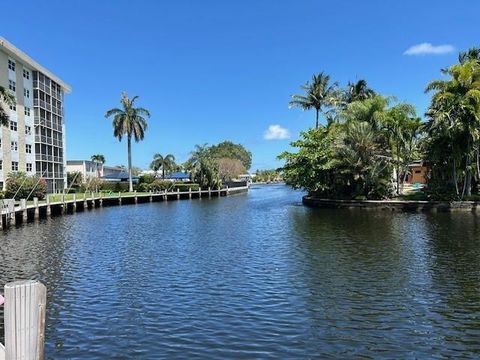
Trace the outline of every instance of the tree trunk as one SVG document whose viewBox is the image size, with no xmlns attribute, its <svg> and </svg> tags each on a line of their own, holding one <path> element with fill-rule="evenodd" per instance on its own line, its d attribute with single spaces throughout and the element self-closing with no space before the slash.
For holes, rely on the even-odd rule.
<svg viewBox="0 0 480 360">
<path fill-rule="evenodd" d="M 316 109 L 316 129 L 318 129 L 319 125 L 319 109 Z"/>
<path fill-rule="evenodd" d="M 129 192 L 133 192 L 132 170 L 131 151 L 131 136 L 128 136 L 127 144 L 128 148 L 128 164 L 129 182 Z"/>
</svg>

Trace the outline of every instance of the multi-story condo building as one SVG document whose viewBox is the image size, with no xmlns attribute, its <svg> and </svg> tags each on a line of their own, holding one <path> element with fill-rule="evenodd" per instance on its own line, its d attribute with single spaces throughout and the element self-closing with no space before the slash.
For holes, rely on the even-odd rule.
<svg viewBox="0 0 480 360">
<path fill-rule="evenodd" d="M 71 87 L 6 40 L 0 37 L 0 85 L 11 91 L 16 99 L 15 105 L 10 106 L 10 126 L 0 128 L 0 187 L 4 187 L 8 173 L 18 171 L 25 172 L 30 175 L 36 174 L 46 179 L 49 192 L 63 191 L 66 186 L 66 176 L 64 94 L 71 91 Z"/>
</svg>

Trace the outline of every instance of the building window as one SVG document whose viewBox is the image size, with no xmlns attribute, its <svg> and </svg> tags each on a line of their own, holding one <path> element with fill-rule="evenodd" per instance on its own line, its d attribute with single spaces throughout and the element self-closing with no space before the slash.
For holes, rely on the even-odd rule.
<svg viewBox="0 0 480 360">
<path fill-rule="evenodd" d="M 27 135 L 31 135 L 31 126 L 26 125 L 25 128 L 25 134 Z"/>
<path fill-rule="evenodd" d="M 3 170 L 3 160 L 0 160 L 0 170 Z"/>
<path fill-rule="evenodd" d="M 10 130 L 15 131 L 17 131 L 17 122 L 14 121 L 10 121 Z"/>
<path fill-rule="evenodd" d="M 29 107 L 25 107 L 24 110 L 25 117 L 26 116 L 30 116 L 30 109 Z"/>
<path fill-rule="evenodd" d="M 29 79 L 30 78 L 30 74 L 29 71 L 24 69 L 23 72 L 23 76 L 25 79 Z"/>
<path fill-rule="evenodd" d="M 32 163 L 26 163 L 26 171 L 28 172 L 32 172 L 33 168 Z"/>
<path fill-rule="evenodd" d="M 14 151 L 18 151 L 18 145 L 17 141 L 11 141 L 11 150 Z"/>
<path fill-rule="evenodd" d="M 32 152 L 32 145 L 28 144 L 26 144 L 26 152 L 27 154 L 31 154 Z"/>
<path fill-rule="evenodd" d="M 14 104 L 12 105 L 10 105 L 10 110 L 15 111 L 16 111 L 16 105 Z"/>
<path fill-rule="evenodd" d="M 8 62 L 8 68 L 13 71 L 15 71 L 15 61 L 9 59 Z"/>
<path fill-rule="evenodd" d="M 16 91 L 16 85 L 15 81 L 9 80 L 9 89 L 14 92 Z"/>
<path fill-rule="evenodd" d="M 29 98 L 30 96 L 30 91 L 28 89 L 24 89 L 24 97 Z"/>
<path fill-rule="evenodd" d="M 12 171 L 18 171 L 18 162 L 14 161 L 12 161 Z"/>
</svg>

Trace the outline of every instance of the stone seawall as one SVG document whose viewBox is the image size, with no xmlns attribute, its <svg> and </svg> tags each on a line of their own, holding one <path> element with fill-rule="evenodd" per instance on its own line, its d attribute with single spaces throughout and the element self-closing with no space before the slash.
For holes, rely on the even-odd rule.
<svg viewBox="0 0 480 360">
<path fill-rule="evenodd" d="M 454 201 L 450 202 L 446 201 L 424 201 L 380 200 L 345 200 L 323 199 L 312 197 L 307 195 L 302 198 L 303 204 L 310 207 L 319 208 L 357 208 L 412 212 L 435 211 L 447 212 L 452 211 L 467 211 L 474 212 L 480 209 L 480 202 L 474 201 Z"/>
</svg>

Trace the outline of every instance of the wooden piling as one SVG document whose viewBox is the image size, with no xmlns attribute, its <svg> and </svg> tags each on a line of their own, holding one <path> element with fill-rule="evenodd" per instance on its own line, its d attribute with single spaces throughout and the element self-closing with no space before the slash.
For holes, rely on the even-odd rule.
<svg viewBox="0 0 480 360">
<path fill-rule="evenodd" d="M 50 194 L 47 194 L 46 199 L 46 205 L 47 203 L 46 209 L 46 213 L 47 217 L 50 217 L 51 215 L 51 211 L 50 198 Z"/>
<path fill-rule="evenodd" d="M 121 192 L 119 191 L 118 195 L 119 205 L 122 205 L 122 201 Z"/>
<path fill-rule="evenodd" d="M 27 222 L 28 218 L 28 214 L 27 210 L 26 199 L 21 199 L 20 201 L 20 205 L 22 212 L 22 222 Z"/>
<path fill-rule="evenodd" d="M 74 193 L 73 196 L 73 204 L 72 211 L 75 213 L 77 210 L 77 200 L 76 193 Z"/>
<path fill-rule="evenodd" d="M 189 199 L 192 199 L 192 191 L 190 187 L 189 190 Z"/>
<path fill-rule="evenodd" d="M 177 190 L 177 200 L 180 200 L 180 192 L 178 187 Z"/>
<path fill-rule="evenodd" d="M 34 197 L 33 199 L 34 207 L 34 220 L 38 220 L 40 216 L 39 211 L 39 202 L 38 197 Z"/>
<path fill-rule="evenodd" d="M 149 194 L 149 202 L 151 203 L 153 200 L 152 192 L 150 189 Z"/>
<path fill-rule="evenodd" d="M 211 197 L 211 189 L 212 188 L 208 187 L 208 195 L 210 199 Z"/>
<path fill-rule="evenodd" d="M 30 280 L 9 283 L 5 285 L 5 305 L 4 316 L 5 338 L 5 359 L 12 360 L 44 360 L 44 354 L 45 319 L 46 299 L 46 287 L 38 281 Z"/>
<path fill-rule="evenodd" d="M 137 190 L 134 190 L 134 199 L 136 205 L 138 203 Z"/>
</svg>

